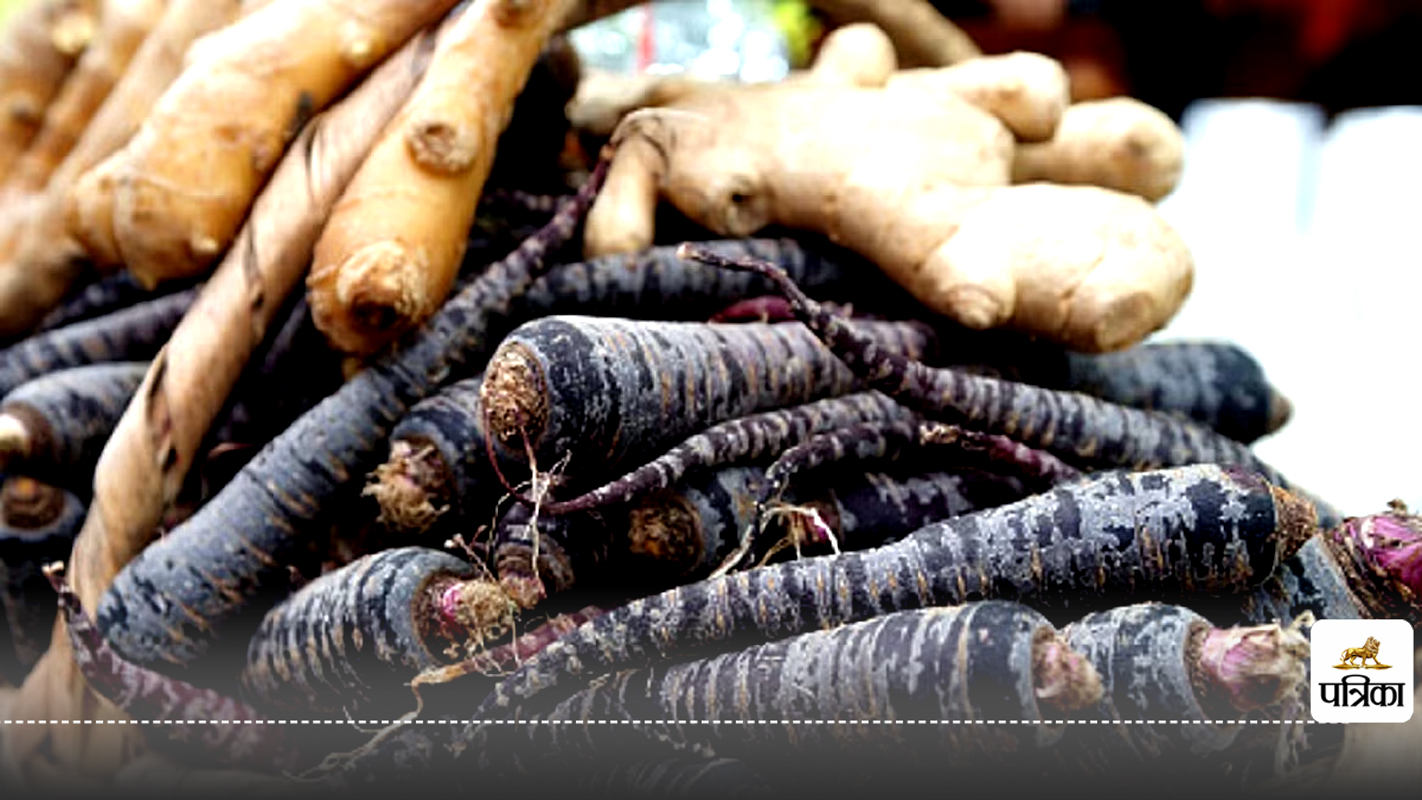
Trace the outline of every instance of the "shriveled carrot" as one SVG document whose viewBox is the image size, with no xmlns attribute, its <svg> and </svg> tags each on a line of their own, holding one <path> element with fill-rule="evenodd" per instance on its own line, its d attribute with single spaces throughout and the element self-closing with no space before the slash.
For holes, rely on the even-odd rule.
<svg viewBox="0 0 1422 800">
<path fill-rule="evenodd" d="M 475 207 L 492 165 L 496 144 L 539 53 L 573 4 L 572 0 L 475 0 L 459 21 L 442 32 L 429 70 L 336 204 L 316 246 L 307 286 L 316 322 L 337 349 L 359 355 L 373 354 L 428 317 L 440 306 L 452 288 Z"/>
<path fill-rule="evenodd" d="M 7 176 L 42 124 L 47 107 L 58 92 L 92 33 L 99 0 L 34 0 L 26 3 L 7 20 L 0 36 L 0 180 Z"/>
<path fill-rule="evenodd" d="M 15 163 L 4 185 L 4 191 L 22 194 L 40 191 L 45 187 L 55 169 L 71 151 L 94 115 L 126 70 L 134 56 L 163 13 L 167 0 L 106 0 L 100 6 L 94 34 L 66 81 L 47 109 L 44 122 L 22 157 Z"/>
<path fill-rule="evenodd" d="M 843 394 L 855 388 L 856 378 L 799 323 L 718 325 L 706 323 L 639 322 L 602 317 L 554 316 L 531 321 L 510 334 L 491 358 L 480 392 L 480 403 L 488 419 L 488 434 L 516 453 L 522 454 L 544 474 L 563 461 L 559 474 L 575 486 L 651 457 L 708 425 L 753 413 Z M 933 349 L 932 333 L 918 324 L 862 322 L 857 329 L 886 350 L 918 357 Z"/>
<path fill-rule="evenodd" d="M 140 664 L 191 663 L 220 637 L 223 625 L 252 601 L 263 585 L 281 585 L 302 548 L 301 530 L 333 512 L 343 498 L 356 494 L 359 478 L 375 466 L 390 429 L 412 404 L 432 394 L 445 381 L 477 366 L 494 345 L 485 336 L 488 324 L 508 311 L 513 299 L 531 283 L 548 252 L 569 240 L 606 175 L 605 158 L 586 185 L 556 214 L 547 227 L 449 301 L 402 349 L 371 364 L 274 439 L 195 515 L 144 550 L 123 568 L 95 614 L 99 625 L 117 651 Z M 164 586 L 164 606 L 156 608 L 143 597 L 156 586 Z M 270 485 L 282 485 L 283 492 L 271 493 Z"/>
<path fill-rule="evenodd" d="M 751 462 L 772 456 L 818 433 L 860 423 L 912 418 L 912 413 L 877 392 L 865 392 L 830 398 L 799 406 L 754 414 L 720 423 L 692 436 L 655 459 L 617 479 L 575 498 L 541 504 L 540 508 L 547 514 L 560 514 L 628 502 L 647 492 L 668 488 L 686 476 L 711 467 Z"/>
<path fill-rule="evenodd" d="M 147 362 L 118 362 L 78 367 L 52 372 L 21 385 L 0 401 L 0 468 L 39 478 L 86 495 L 92 483 L 93 471 L 103 447 L 148 369 Z"/>
<path fill-rule="evenodd" d="M 57 603 L 63 617 L 76 664 L 90 687 L 135 718 L 161 724 L 159 734 L 194 745 L 180 751 L 187 759 L 217 756 L 218 762 L 265 770 L 290 769 L 296 761 L 283 725 L 273 723 L 253 707 L 237 699 L 175 679 L 129 663 L 114 653 L 89 617 L 77 595 L 62 577 L 62 561 L 45 565 L 43 572 L 58 599 Z"/>
<path fill-rule="evenodd" d="M 106 74 L 101 51 L 87 54 L 79 67 L 99 76 L 65 92 L 79 104 L 87 104 L 102 85 L 118 79 L 86 125 L 59 121 L 50 142 L 70 147 L 62 162 L 54 164 L 42 191 L 19 209 L 26 213 L 12 225 L 12 237 L 0 251 L 0 308 L 5 308 L 5 330 L 14 334 L 28 329 L 58 302 L 63 295 L 88 276 L 89 262 L 81 245 L 68 233 L 67 213 L 72 191 L 80 176 L 126 143 L 160 94 L 178 74 L 188 45 L 197 37 L 226 23 L 235 14 L 236 0 L 171 0 L 122 73 Z M 132 0 L 106 6 L 106 13 L 119 14 Z M 92 191 L 76 196 L 87 204 L 99 201 Z M 121 38 L 134 28 L 119 21 L 117 32 Z"/>
<path fill-rule="evenodd" d="M 706 645 L 753 631 L 772 639 L 900 610 L 980 599 L 1015 599 L 1041 608 L 1067 602 L 1076 614 L 1084 605 L 1185 593 L 1224 594 L 1243 592 L 1260 582 L 1316 529 L 1316 516 L 1309 504 L 1249 474 L 1208 464 L 1189 467 L 1101 476 L 1007 505 L 927 526 L 896 543 L 872 550 L 794 561 L 709 580 L 636 601 L 568 635 L 507 679 L 480 706 L 476 719 L 501 717 L 535 694 L 592 671 L 597 673 L 645 656 L 670 652 L 694 642 Z"/>
<path fill-rule="evenodd" d="M 1039 446 L 1072 462 L 1137 469 L 1206 462 L 1237 465 L 1259 473 L 1276 486 L 1291 486 L 1275 469 L 1262 462 L 1245 446 L 1199 425 L 1163 414 L 1106 403 L 1086 395 L 1059 392 L 947 370 L 931 368 L 875 346 L 841 318 L 824 312 L 775 266 L 747 259 L 737 261 L 682 245 L 686 255 L 731 268 L 748 269 L 776 280 L 779 290 L 790 299 L 798 317 L 817 333 L 856 373 L 864 376 L 870 388 L 877 388 L 927 416 L 1013 437 L 1028 445 Z M 1310 497 L 1325 527 L 1342 518 L 1335 509 Z"/>
<path fill-rule="evenodd" d="M 167 89 L 128 144 L 90 174 L 92 179 L 115 179 L 112 226 L 115 247 L 91 250 L 116 252 L 146 285 L 206 272 L 233 242 L 257 195 L 309 115 L 321 110 L 424 27 L 431 25 L 455 5 L 454 0 L 377 0 L 353 9 L 316 0 L 266 4 L 203 41 L 192 62 Z"/>
<path fill-rule="evenodd" d="M 22 384 L 53 371 L 106 362 L 145 360 L 156 356 L 196 299 L 198 292 L 193 289 L 160 297 L 124 308 L 105 315 L 81 321 L 31 337 L 0 351 L 0 398 Z"/>
<path fill-rule="evenodd" d="M 174 333 L 115 430 L 96 470 L 92 511 L 76 542 L 68 574 L 85 606 L 95 608 L 116 572 L 155 535 L 167 504 L 177 497 L 202 441 L 270 321 L 305 269 L 311 246 L 330 203 L 418 75 L 426 59 L 432 35 L 422 33 L 326 114 L 307 125 L 263 192 L 230 256 L 205 285 L 200 297 Z M 117 713 L 103 704 L 83 705 L 91 696 L 68 660 L 67 641 L 59 636 L 17 702 L 16 713 L 38 721 Z M 8 742 L 12 756 L 29 752 L 45 741 L 67 740 L 69 745 L 58 745 L 60 763 L 82 764 L 101 775 L 114 764 L 83 753 L 90 734 L 75 737 L 52 725 L 36 725 Z M 124 740 L 124 731 L 116 726 L 92 735 L 113 745 Z M 276 3 L 264 10 L 288 10 L 287 4 Z"/>
<path fill-rule="evenodd" d="M 71 492 L 25 477 L 11 475 L 0 485 L 0 602 L 11 638 L 0 646 L 7 651 L 0 658 L 0 664 L 9 664 L 2 675 L 18 684 L 43 653 L 53 623 L 56 607 L 53 594 L 47 591 L 41 568 L 47 563 L 68 553 L 84 517 L 85 505 Z"/>
</svg>

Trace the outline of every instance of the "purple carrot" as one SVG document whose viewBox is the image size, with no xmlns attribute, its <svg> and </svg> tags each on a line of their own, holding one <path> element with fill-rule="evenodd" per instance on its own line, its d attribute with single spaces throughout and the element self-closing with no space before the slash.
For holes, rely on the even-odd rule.
<svg viewBox="0 0 1422 800">
<path fill-rule="evenodd" d="M 296 756 L 280 724 L 267 724 L 267 717 L 242 701 L 158 673 L 132 663 L 117 655 L 109 646 L 62 575 L 63 563 L 48 564 L 43 572 L 55 590 L 69 636 L 74 659 L 90 688 L 136 719 L 164 723 L 160 729 L 173 738 L 194 742 L 223 763 L 267 770 L 284 770 L 292 768 Z"/>
<path fill-rule="evenodd" d="M 769 278 L 790 301 L 798 317 L 871 387 L 930 417 L 1004 435 L 1078 463 L 1136 469 L 1150 469 L 1199 463 L 1235 465 L 1259 474 L 1274 485 L 1298 492 L 1276 470 L 1259 460 L 1249 448 L 1199 424 L 1165 414 L 1121 406 L 1077 393 L 1056 391 L 944 369 L 935 369 L 880 347 L 803 293 L 785 273 L 771 264 L 751 258 L 730 258 L 684 243 L 678 252 L 683 256 L 730 269 L 747 270 Z M 1336 510 L 1310 497 L 1326 527 L 1342 519 Z"/>
</svg>

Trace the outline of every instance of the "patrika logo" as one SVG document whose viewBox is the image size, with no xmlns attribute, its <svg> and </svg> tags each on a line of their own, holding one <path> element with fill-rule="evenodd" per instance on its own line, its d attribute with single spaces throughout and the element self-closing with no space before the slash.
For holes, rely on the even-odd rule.
<svg viewBox="0 0 1422 800">
<path fill-rule="evenodd" d="M 1415 701 L 1412 670 L 1414 662 L 1412 625 L 1404 620 L 1320 620 L 1311 627 L 1311 714 L 1318 722 L 1405 722 L 1411 718 Z M 1385 657 L 1397 665 L 1383 662 L 1380 657 Z M 1339 677 L 1338 671 L 1348 672 Z"/>
<path fill-rule="evenodd" d="M 1377 657 L 1380 647 L 1380 643 L 1375 637 L 1369 637 L 1363 647 L 1344 649 L 1341 658 L 1342 663 L 1335 665 L 1336 669 L 1391 669 L 1389 665 L 1382 664 L 1377 661 Z M 1371 666 L 1366 663 L 1370 658 L 1374 662 Z"/>
</svg>

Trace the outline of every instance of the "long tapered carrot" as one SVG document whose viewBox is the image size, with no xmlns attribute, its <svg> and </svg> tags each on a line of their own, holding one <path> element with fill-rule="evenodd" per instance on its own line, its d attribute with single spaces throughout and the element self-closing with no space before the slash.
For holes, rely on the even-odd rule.
<svg viewBox="0 0 1422 800">
<path fill-rule="evenodd" d="M 94 608 L 120 568 L 154 536 L 165 505 L 175 498 L 198 447 L 254 348 L 263 340 L 268 322 L 301 276 L 321 221 L 382 127 L 414 84 L 428 59 L 433 35 L 425 32 L 409 43 L 332 110 L 308 125 L 274 174 L 228 259 L 206 284 L 199 299 L 157 359 L 100 458 L 90 515 L 76 543 L 70 571 L 76 592 L 87 607 Z M 33 720 L 55 720 L 85 716 L 86 689 L 67 658 L 67 640 L 59 636 L 17 700 L 15 712 Z M 9 739 L 11 754 L 29 752 L 47 736 L 65 738 L 58 726 L 36 726 L 22 737 Z M 64 764 L 83 759 L 88 735 L 71 738 L 55 755 Z M 92 758 L 85 764 L 101 774 L 113 768 L 112 762 Z"/>
<path fill-rule="evenodd" d="M 190 289 L 131 305 L 108 314 L 80 321 L 33 336 L 0 351 L 0 398 L 24 383 L 54 371 L 98 363 L 152 359 L 159 352 L 197 297 L 197 289 Z"/>
<path fill-rule="evenodd" d="M 96 613 L 97 621 L 117 651 L 140 664 L 191 663 L 220 638 L 223 625 L 252 601 L 263 588 L 287 580 L 289 563 L 300 556 L 302 528 L 335 511 L 342 498 L 359 490 L 359 478 L 374 467 L 390 429 L 411 405 L 435 392 L 442 383 L 481 363 L 495 344 L 486 337 L 490 324 L 509 312 L 514 297 L 528 287 L 550 251 L 569 241 L 605 177 L 608 154 L 604 156 L 588 181 L 541 231 L 504 260 L 492 266 L 454 298 L 400 349 L 372 364 L 277 436 L 195 515 L 144 550 L 120 572 Z M 166 599 L 157 602 L 148 588 L 161 585 Z"/>
<path fill-rule="evenodd" d="M 1242 592 L 1261 581 L 1318 526 L 1310 505 L 1250 474 L 1209 465 L 1102 476 L 1004 506 L 927 526 L 894 544 L 872 550 L 801 560 L 732 574 L 636 601 L 574 632 L 507 679 L 482 704 L 475 718 L 502 717 L 533 695 L 591 671 L 615 667 L 629 659 L 674 651 L 677 645 L 708 644 L 751 631 L 773 639 L 827 625 L 852 622 L 891 611 L 984 598 L 1016 599 L 1036 605 L 1069 602 L 1073 610 L 1088 602 L 1185 592 L 1216 593 Z"/>
<path fill-rule="evenodd" d="M 442 34 L 428 71 L 333 209 L 315 250 L 307 287 L 316 322 L 337 349 L 361 355 L 373 353 L 433 314 L 453 287 L 470 223 L 493 161 L 496 144 L 540 52 L 575 0 L 475 0 L 458 22 Z"/>
<path fill-rule="evenodd" d="M 813 330 L 872 388 L 877 388 L 919 412 L 951 422 L 961 422 L 1047 450 L 1073 462 L 1142 469 L 1206 462 L 1237 465 L 1261 474 L 1279 487 L 1291 486 L 1275 469 L 1261 461 L 1249 448 L 1203 426 L 1168 415 L 1112 404 L 1081 394 L 1060 392 L 943 369 L 934 369 L 883 349 L 860 335 L 845 320 L 823 310 L 773 265 L 748 259 L 733 260 L 683 244 L 683 254 L 728 268 L 747 269 L 771 278 L 791 302 L 797 317 Z M 1311 497 L 1325 528 L 1342 518 L 1335 509 Z"/>
</svg>

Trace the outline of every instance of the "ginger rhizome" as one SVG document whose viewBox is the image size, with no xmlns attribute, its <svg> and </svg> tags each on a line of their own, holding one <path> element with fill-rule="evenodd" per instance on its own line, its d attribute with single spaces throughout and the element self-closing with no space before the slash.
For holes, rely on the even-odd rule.
<svg viewBox="0 0 1422 800">
<path fill-rule="evenodd" d="M 1099 186 L 1038 183 L 1011 185 L 1016 152 L 1026 142 L 1051 142 L 1068 105 L 1065 71 L 1047 57 L 1021 53 L 970 61 L 954 67 L 898 73 L 882 89 L 805 85 L 766 86 L 697 94 L 663 108 L 629 114 L 613 135 L 622 144 L 603 193 L 588 220 L 585 246 L 590 256 L 644 249 L 654 241 L 653 218 L 659 197 L 722 236 L 748 236 L 772 224 L 819 232 L 869 258 L 931 309 L 972 328 L 1009 327 L 1088 352 L 1128 348 L 1165 324 L 1181 306 L 1193 283 L 1193 261 L 1182 239 L 1143 197 Z"/>
</svg>

